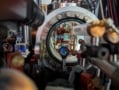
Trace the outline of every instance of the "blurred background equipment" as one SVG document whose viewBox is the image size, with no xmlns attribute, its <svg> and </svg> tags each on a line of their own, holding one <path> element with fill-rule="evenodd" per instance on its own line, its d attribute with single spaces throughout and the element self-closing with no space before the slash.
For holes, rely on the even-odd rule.
<svg viewBox="0 0 119 90">
<path fill-rule="evenodd" d="M 9 0 L 5 0 L 1 2 L 0 7 L 0 12 L 2 12 L 0 15 L 0 21 L 13 21 L 17 23 L 19 22 L 20 24 L 20 21 L 23 25 L 23 23 L 33 27 L 37 27 L 41 25 L 42 24 L 44 19 L 44 15 L 42 11 L 40 9 L 34 2 L 35 1 L 29 0 L 17 0 L 19 1 L 14 0 L 10 1 Z"/>
<path fill-rule="evenodd" d="M 16 69 L 22 71 L 23 69 L 24 63 L 25 61 L 21 53 L 19 52 L 10 52 L 12 53 L 8 53 L 7 56 L 7 65 L 9 68 Z"/>
<path fill-rule="evenodd" d="M 1 69 L 0 72 L 0 86 L 2 89 L 3 90 L 14 90 L 12 89 L 16 90 L 20 89 L 24 90 L 22 89 L 27 90 L 38 90 L 34 82 L 29 78 L 21 72 L 17 71 L 18 70 L 8 69 Z"/>
</svg>

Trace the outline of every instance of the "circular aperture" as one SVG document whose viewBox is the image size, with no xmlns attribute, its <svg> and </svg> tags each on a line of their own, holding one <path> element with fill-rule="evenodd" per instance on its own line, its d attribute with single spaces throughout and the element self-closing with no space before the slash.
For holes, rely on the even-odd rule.
<svg viewBox="0 0 119 90">
<path fill-rule="evenodd" d="M 74 56 L 73 53 L 78 51 L 79 47 L 80 46 L 78 42 L 79 38 L 84 37 L 83 35 L 75 35 L 74 33 L 74 29 L 75 27 L 84 23 L 86 22 L 78 18 L 66 18 L 61 20 L 60 20 L 53 25 L 50 29 L 47 36 L 46 43 L 46 47 L 49 53 L 53 59 L 61 62 L 62 58 L 60 54 L 62 53 L 58 51 L 61 47 L 65 47 L 69 50 L 69 54 L 68 54 L 66 59 L 68 62 L 73 63 L 69 61 L 71 61 L 71 59 L 75 59 L 74 60 L 73 64 L 76 60 L 77 63 L 77 59 L 75 54 Z M 64 53 L 65 52 L 67 51 L 63 49 L 63 55 Z"/>
</svg>

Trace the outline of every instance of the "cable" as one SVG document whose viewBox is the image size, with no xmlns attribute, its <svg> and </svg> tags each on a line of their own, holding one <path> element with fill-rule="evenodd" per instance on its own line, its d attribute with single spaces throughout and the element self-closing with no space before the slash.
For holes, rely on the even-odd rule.
<svg viewBox="0 0 119 90">
<path fill-rule="evenodd" d="M 102 18 L 104 19 L 104 11 L 102 3 L 102 0 L 100 0 L 100 6 Z"/>
<path fill-rule="evenodd" d="M 110 15 L 112 18 L 113 20 L 114 18 L 112 8 L 112 4 L 111 0 L 109 0 L 109 5 Z"/>
</svg>

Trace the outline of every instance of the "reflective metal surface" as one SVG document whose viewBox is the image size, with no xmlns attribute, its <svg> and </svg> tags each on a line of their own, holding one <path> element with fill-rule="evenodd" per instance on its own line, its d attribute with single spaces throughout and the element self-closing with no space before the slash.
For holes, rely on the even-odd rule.
<svg viewBox="0 0 119 90">
<path fill-rule="evenodd" d="M 46 19 L 44 23 L 40 28 L 39 26 L 39 29 L 37 33 L 36 40 L 36 44 L 41 43 L 47 39 L 46 44 L 47 44 L 46 47 L 47 51 L 48 49 L 48 53 L 52 56 L 50 57 L 54 57 L 54 60 L 57 60 L 61 62 L 62 61 L 61 57 L 58 52 L 58 48 L 60 48 L 60 45 L 68 45 L 68 46 L 70 49 L 70 54 L 67 56 L 66 61 L 68 63 L 73 63 L 77 62 L 77 58 L 75 54 L 79 49 L 80 44 L 79 46 L 78 41 L 80 39 L 84 39 L 85 35 L 87 39 L 89 39 L 90 36 L 87 33 L 87 31 L 82 29 L 81 32 L 79 29 L 78 31 L 76 30 L 80 25 L 85 23 L 89 23 L 94 20 L 97 20 L 97 17 L 89 11 L 80 7 L 72 6 L 68 6 L 70 7 L 65 7 L 57 9 L 52 12 L 47 16 L 46 15 Z M 57 43 L 57 45 L 56 46 L 56 42 L 58 42 L 58 39 L 60 36 L 59 34 L 56 34 L 56 37 L 53 37 L 53 36 L 57 31 L 59 29 L 64 25 L 65 27 L 63 28 L 68 28 L 65 30 L 72 29 L 68 31 L 70 31 L 70 33 L 66 33 L 66 32 L 61 35 L 61 39 L 62 37 L 64 41 L 64 43 L 62 42 Z M 72 47 L 71 44 L 68 44 L 71 42 L 72 39 Z M 90 40 L 85 40 L 88 42 Z M 58 45 L 59 43 L 59 47 Z"/>
</svg>

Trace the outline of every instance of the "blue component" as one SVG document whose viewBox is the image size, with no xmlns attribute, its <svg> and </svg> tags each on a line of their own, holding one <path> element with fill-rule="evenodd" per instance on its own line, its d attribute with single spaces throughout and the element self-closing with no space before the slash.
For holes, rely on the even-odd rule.
<svg viewBox="0 0 119 90">
<path fill-rule="evenodd" d="M 67 47 L 66 46 L 62 46 L 59 50 L 60 55 L 63 57 L 67 57 L 69 53 L 69 51 Z"/>
<path fill-rule="evenodd" d="M 25 45 L 16 45 L 15 48 L 16 51 L 19 51 L 25 53 L 27 48 L 26 47 Z"/>
<path fill-rule="evenodd" d="M 19 51 L 26 52 L 26 47 L 23 45 L 21 45 L 19 49 L 21 50 Z"/>
</svg>

